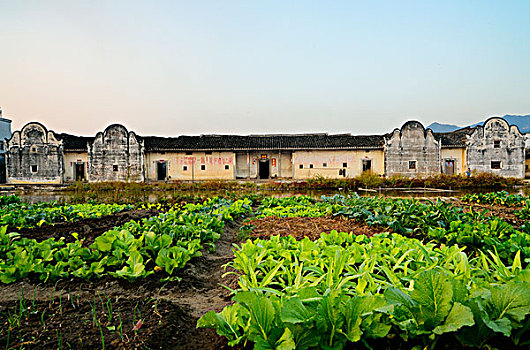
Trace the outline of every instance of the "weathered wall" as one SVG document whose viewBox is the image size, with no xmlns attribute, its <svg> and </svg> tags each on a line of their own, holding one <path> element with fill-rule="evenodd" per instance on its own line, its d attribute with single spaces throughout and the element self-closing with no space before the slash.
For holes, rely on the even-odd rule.
<svg viewBox="0 0 530 350">
<path fill-rule="evenodd" d="M 65 171 L 64 175 L 65 181 L 70 182 L 76 181 L 75 174 L 75 170 L 76 164 L 82 164 L 84 168 L 85 174 L 85 179 L 87 178 L 88 170 L 88 152 L 72 152 L 64 151 L 65 163 Z"/>
<path fill-rule="evenodd" d="M 88 156 L 88 174 L 87 179 L 94 182 L 109 181 L 131 181 L 135 182 L 144 181 L 144 148 L 142 142 L 139 141 L 134 132 L 130 132 L 122 125 L 114 124 L 106 128 L 104 132 L 99 132 L 96 136 L 92 144 L 89 145 Z"/>
<path fill-rule="evenodd" d="M 509 125 L 504 119 L 495 117 L 487 120 L 483 126 L 477 126 L 474 132 L 468 137 L 467 152 L 468 165 L 472 171 L 481 172 L 490 172 L 502 176 L 511 177 L 524 178 L 525 174 L 525 137 L 515 125 Z M 492 162 L 497 162 L 501 162 L 501 169 L 492 169 Z M 499 142 L 498 147 L 495 146 L 495 142 Z"/>
<path fill-rule="evenodd" d="M 467 169 L 466 150 L 463 146 L 462 148 L 441 148 L 441 167 L 443 173 L 447 173 L 445 166 L 445 160 L 454 160 L 454 174 L 465 174 Z"/>
<path fill-rule="evenodd" d="M 209 155 L 204 152 L 191 152 L 191 154 L 186 154 L 186 152 L 146 152 L 146 176 L 149 181 L 157 181 L 158 177 L 158 171 L 157 167 L 159 162 L 166 162 L 167 180 L 228 180 L 235 179 L 235 156 L 234 152 L 212 152 Z M 204 165 L 204 170 L 201 169 Z"/>
<path fill-rule="evenodd" d="M 235 157 L 236 161 L 236 177 L 242 179 L 249 178 L 249 171 L 250 173 L 250 179 L 257 179 L 259 176 L 259 165 L 260 161 L 268 161 L 269 169 L 269 178 L 290 178 L 293 176 L 292 159 L 292 153 L 287 151 L 278 152 L 276 151 L 253 151 L 249 152 L 237 152 Z"/>
<path fill-rule="evenodd" d="M 355 177 L 363 174 L 363 160 L 367 161 L 371 161 L 371 169 L 370 173 L 380 175 L 384 174 L 384 152 L 381 150 L 322 150 L 316 151 L 297 151 L 293 153 L 294 163 L 294 178 L 299 179 L 305 179 L 317 176 L 321 176 L 329 178 Z M 339 170 L 346 170 L 345 176 L 339 174 Z"/>
<path fill-rule="evenodd" d="M 62 142 L 57 140 L 54 133 L 47 130 L 42 124 L 35 122 L 26 124 L 20 131 L 15 131 L 8 142 L 6 158 L 7 183 L 62 183 L 63 178 L 64 160 Z"/>
<path fill-rule="evenodd" d="M 390 138 L 385 140 L 385 173 L 387 176 L 398 175 L 412 177 L 436 174 L 441 172 L 440 143 L 434 137 L 433 132 L 429 129 L 425 130 L 422 124 L 416 121 L 409 121 L 403 125 L 401 129 L 395 129 Z M 416 161 L 415 169 L 410 168 L 410 161 Z"/>
</svg>

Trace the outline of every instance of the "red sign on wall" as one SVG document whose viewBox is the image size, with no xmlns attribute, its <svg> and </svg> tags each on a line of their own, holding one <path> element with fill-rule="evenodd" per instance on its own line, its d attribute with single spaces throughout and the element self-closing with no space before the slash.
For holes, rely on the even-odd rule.
<svg viewBox="0 0 530 350">
<path fill-rule="evenodd" d="M 276 158 L 272 158 L 271 160 L 271 164 L 274 168 L 276 165 Z"/>
</svg>

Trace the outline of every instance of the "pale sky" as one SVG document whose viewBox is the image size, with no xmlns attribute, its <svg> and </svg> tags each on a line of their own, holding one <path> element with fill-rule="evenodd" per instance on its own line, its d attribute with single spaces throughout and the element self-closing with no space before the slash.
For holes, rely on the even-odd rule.
<svg viewBox="0 0 530 350">
<path fill-rule="evenodd" d="M 434 121 L 462 125 L 474 123 L 493 115 L 530 113 L 530 1 L 307 1 L 231 1 L 227 0 L 197 1 L 46 1 L 0 0 L 0 103 L 5 117 L 13 120 L 12 129 L 18 131 L 26 122 L 38 120 L 52 130 L 90 136 L 116 121 L 141 135 L 228 134 L 322 132 L 364 134 L 389 132 L 411 118 L 427 124 Z"/>
</svg>

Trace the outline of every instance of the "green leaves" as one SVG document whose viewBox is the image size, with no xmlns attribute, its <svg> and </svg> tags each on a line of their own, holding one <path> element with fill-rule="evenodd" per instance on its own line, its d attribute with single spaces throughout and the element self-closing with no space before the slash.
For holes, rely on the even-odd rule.
<svg viewBox="0 0 530 350">
<path fill-rule="evenodd" d="M 495 332 L 503 333 L 505 336 L 509 336 L 512 329 L 520 327 L 520 324 L 530 312 L 530 283 L 511 282 L 500 286 L 494 286 L 490 289 L 491 293 L 490 297 L 485 297 L 481 303 L 483 312 L 483 319 L 485 324 Z"/>
<path fill-rule="evenodd" d="M 234 300 L 249 313 L 243 321 L 250 328 L 242 328 L 242 341 L 252 341 L 257 348 L 274 348 L 279 346 L 278 340 L 283 336 L 294 341 L 296 348 L 340 349 L 348 343 L 362 342 L 368 345 L 374 339 L 383 338 L 390 334 L 425 345 L 434 346 L 440 337 L 479 347 L 494 334 L 512 338 L 514 343 L 522 339 L 523 324 L 528 318 L 528 305 L 523 302 L 528 296 L 528 269 L 523 269 L 524 263 L 515 258 L 513 266 L 505 266 L 494 253 L 471 259 L 460 246 L 439 246 L 394 234 L 381 234 L 370 237 L 332 231 L 313 242 L 308 239 L 297 241 L 292 237 L 273 236 L 268 240 L 249 241 L 234 249 L 235 258 L 229 265 L 241 273 L 239 281 L 241 289 L 236 290 Z M 507 283 L 520 284 L 508 288 Z M 250 299 L 258 306 L 251 307 Z"/>
<path fill-rule="evenodd" d="M 451 284 L 447 275 L 438 271 L 432 270 L 422 271 L 414 280 L 414 289 L 411 294 L 412 299 L 418 304 L 421 317 L 421 322 L 425 322 L 426 327 L 430 328 L 441 323 L 448 314 L 451 309 L 451 302 L 453 294 L 453 289 Z"/>
<path fill-rule="evenodd" d="M 245 322 L 248 318 L 248 312 L 239 304 L 234 304 L 234 305 L 226 307 L 219 313 L 215 313 L 214 311 L 210 311 L 200 318 L 197 323 L 197 328 L 215 328 L 219 335 L 226 336 L 229 340 L 229 345 L 232 346 L 239 344 L 243 338 L 241 330 L 245 325 Z"/>
<path fill-rule="evenodd" d="M 74 221 L 86 218 L 95 218 L 133 208 L 131 205 L 107 204 L 92 204 L 60 205 L 55 202 L 39 203 L 31 204 L 23 203 L 15 196 L 0 196 L 0 225 L 7 225 L 12 228 L 28 228 L 39 227 L 43 225 L 52 225 L 57 222 Z"/>
<path fill-rule="evenodd" d="M 314 317 L 314 314 L 304 305 L 299 297 L 293 297 L 285 301 L 282 308 L 280 317 L 281 317 L 282 322 L 296 324 L 308 322 L 310 320 Z"/>
<path fill-rule="evenodd" d="M 454 332 L 459 329 L 465 326 L 471 326 L 475 323 L 473 318 L 473 314 L 470 308 L 463 305 L 455 301 L 444 323 L 434 328 L 433 332 L 438 335 L 445 333 Z"/>
<path fill-rule="evenodd" d="M 113 241 L 114 242 L 116 238 L 117 237 L 110 235 L 103 235 L 96 238 L 95 241 L 92 246 L 96 249 L 103 252 L 107 252 L 111 251 Z"/>
<path fill-rule="evenodd" d="M 184 209 L 176 208 L 157 216 L 144 219 L 140 222 L 132 221 L 108 231 L 96 238 L 90 247 L 83 246 L 83 241 L 78 234 L 73 234 L 75 241 L 65 245 L 63 240 L 50 239 L 40 242 L 33 239 L 16 239 L 17 234 L 6 234 L 7 226 L 0 227 L 0 282 L 11 283 L 24 278 L 35 276 L 45 281 L 72 276 L 87 279 L 107 274 L 132 280 L 148 276 L 161 268 L 170 276 L 184 266 L 191 258 L 200 256 L 203 248 L 213 249 L 215 241 L 220 237 L 225 219 L 229 220 L 234 215 L 242 215 L 251 211 L 247 200 L 233 202 L 226 200 L 212 199 L 204 204 L 189 205 Z M 89 205 L 57 207 L 53 203 L 41 205 L 56 214 L 78 215 L 82 207 L 87 211 L 98 208 L 96 215 L 105 215 L 109 211 L 122 209 L 127 207 L 114 205 L 89 207 Z M 274 270 L 270 273 L 269 282 L 274 276 Z M 80 216 L 89 217 L 93 214 L 84 214 Z"/>
</svg>

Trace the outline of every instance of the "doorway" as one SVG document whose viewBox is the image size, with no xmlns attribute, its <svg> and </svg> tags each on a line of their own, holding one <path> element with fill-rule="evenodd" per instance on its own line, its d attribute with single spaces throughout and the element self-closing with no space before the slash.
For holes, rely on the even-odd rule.
<svg viewBox="0 0 530 350">
<path fill-rule="evenodd" d="M 157 163 L 157 180 L 160 181 L 165 181 L 167 176 L 167 162 L 163 161 L 161 161 Z"/>
<path fill-rule="evenodd" d="M 365 173 L 371 173 L 372 169 L 372 161 L 370 160 L 362 160 L 362 172 Z"/>
<path fill-rule="evenodd" d="M 449 175 L 453 175 L 454 173 L 454 160 L 452 159 L 446 159 L 445 162 L 445 173 Z"/>
<path fill-rule="evenodd" d="M 262 179 L 268 179 L 270 175 L 270 161 L 268 160 L 260 160 L 259 163 L 259 178 Z"/>
<path fill-rule="evenodd" d="M 74 177 L 75 181 L 84 181 L 85 179 L 85 167 L 83 162 L 77 162 L 79 163 L 75 163 L 74 173 Z"/>
</svg>

